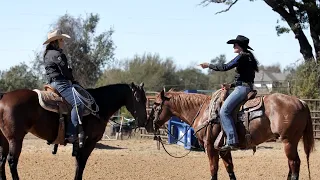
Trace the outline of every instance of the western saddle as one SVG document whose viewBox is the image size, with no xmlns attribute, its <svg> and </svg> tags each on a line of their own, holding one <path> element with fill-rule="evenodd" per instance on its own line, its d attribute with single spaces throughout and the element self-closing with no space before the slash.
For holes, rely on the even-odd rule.
<svg viewBox="0 0 320 180">
<path fill-rule="evenodd" d="M 66 129 L 66 125 L 65 116 L 67 116 L 67 121 L 70 120 L 70 114 L 72 107 L 60 94 L 56 89 L 51 86 L 47 84 L 44 85 L 44 90 L 34 89 L 33 91 L 37 92 L 40 106 L 46 110 L 60 114 L 59 115 L 59 123 L 58 134 L 56 138 L 53 142 L 48 142 L 48 144 L 55 144 L 66 145 L 65 137 Z M 90 111 L 89 110 L 85 108 L 83 115 L 84 116 L 89 115 Z"/>
<path fill-rule="evenodd" d="M 257 90 L 251 90 L 248 94 L 246 98 L 234 109 L 233 113 L 233 119 L 236 125 L 241 124 L 244 126 L 246 134 L 244 134 L 246 143 L 244 141 L 245 149 L 253 148 L 255 153 L 255 146 L 251 142 L 251 137 L 250 133 L 249 128 L 250 121 L 254 120 L 256 118 L 263 116 L 264 111 L 263 110 L 263 96 L 257 96 Z M 219 112 L 220 109 L 224 100 L 227 96 L 228 92 L 231 87 L 229 84 L 223 84 L 221 93 L 220 98 L 212 99 L 210 101 L 217 101 L 212 104 L 219 104 L 212 109 L 213 113 L 213 117 L 209 117 L 209 119 L 195 129 L 195 134 L 199 131 L 210 124 L 216 124 L 220 123 Z M 224 144 L 226 136 L 221 126 L 221 131 L 218 136 L 214 143 L 214 147 L 219 150 Z M 223 102 L 217 102 L 221 100 Z M 243 134 L 239 134 L 239 136 L 243 135 Z M 209 114 L 212 115 L 210 111 Z"/>
<path fill-rule="evenodd" d="M 245 142 L 241 142 L 239 143 L 244 144 L 244 148 L 243 146 L 242 149 L 248 149 L 252 148 L 255 153 L 256 149 L 256 146 L 252 144 L 249 126 L 251 121 L 255 119 L 256 118 L 263 116 L 264 113 L 263 108 L 263 96 L 257 96 L 257 90 L 251 90 L 248 94 L 246 98 L 234 109 L 233 114 L 233 119 L 235 123 L 237 129 L 238 124 L 243 125 L 245 130 L 245 134 L 239 134 L 239 132 L 237 132 L 239 136 L 239 137 L 244 135 Z M 218 149 L 222 146 L 224 145 L 224 141 L 226 137 L 224 131 L 221 126 L 221 131 L 218 136 L 214 144 L 215 148 Z M 227 94 L 230 89 L 231 88 L 227 86 L 223 86 Z"/>
</svg>

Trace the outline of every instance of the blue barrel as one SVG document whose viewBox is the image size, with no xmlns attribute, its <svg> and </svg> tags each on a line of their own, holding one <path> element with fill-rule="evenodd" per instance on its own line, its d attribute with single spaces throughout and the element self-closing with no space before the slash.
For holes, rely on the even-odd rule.
<svg viewBox="0 0 320 180">
<path fill-rule="evenodd" d="M 191 149 L 191 146 L 198 147 L 199 147 L 198 141 L 196 137 L 193 135 L 194 131 L 194 129 L 187 124 L 181 121 L 179 118 L 175 117 L 171 117 L 171 118 L 168 122 L 168 126 L 169 132 L 172 135 L 168 134 L 168 143 L 171 144 L 175 143 L 179 145 L 183 145 L 185 149 Z M 197 93 L 197 90 L 186 90 L 183 92 L 190 93 Z M 185 135 L 184 136 L 184 137 L 181 136 Z"/>
</svg>

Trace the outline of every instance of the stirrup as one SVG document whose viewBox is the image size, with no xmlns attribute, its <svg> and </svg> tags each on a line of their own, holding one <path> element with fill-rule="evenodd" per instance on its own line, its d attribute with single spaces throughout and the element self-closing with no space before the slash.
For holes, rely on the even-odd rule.
<svg viewBox="0 0 320 180">
<path fill-rule="evenodd" d="M 230 151 L 234 150 L 238 150 L 239 148 L 237 144 L 229 145 L 227 144 L 223 146 L 218 150 L 223 151 L 229 151 L 230 149 Z"/>
</svg>

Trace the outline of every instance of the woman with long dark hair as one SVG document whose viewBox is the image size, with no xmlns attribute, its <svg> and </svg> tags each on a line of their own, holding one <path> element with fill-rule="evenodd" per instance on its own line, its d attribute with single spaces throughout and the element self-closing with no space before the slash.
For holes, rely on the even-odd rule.
<svg viewBox="0 0 320 180">
<path fill-rule="evenodd" d="M 233 44 L 234 52 L 238 54 L 235 58 L 226 64 L 219 64 L 215 65 L 207 63 L 199 64 L 203 68 L 209 68 L 216 71 L 227 71 L 231 69 L 236 68 L 236 72 L 235 81 L 230 86 L 235 87 L 234 91 L 227 97 L 222 106 L 219 113 L 222 127 L 226 134 L 227 138 L 226 145 L 221 148 L 221 150 L 236 150 L 238 147 L 238 136 L 236 130 L 234 121 L 232 118 L 232 113 L 235 107 L 245 99 L 249 92 L 253 89 L 253 85 L 255 76 L 255 72 L 259 72 L 258 66 L 258 62 L 253 54 L 250 50 L 254 50 L 249 46 L 249 40 L 246 36 L 238 35 L 236 39 L 232 39 L 227 42 L 229 44 Z"/>
</svg>

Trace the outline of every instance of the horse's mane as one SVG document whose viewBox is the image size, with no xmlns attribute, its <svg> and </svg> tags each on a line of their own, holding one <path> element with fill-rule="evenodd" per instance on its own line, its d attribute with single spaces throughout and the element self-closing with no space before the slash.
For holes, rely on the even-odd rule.
<svg viewBox="0 0 320 180">
<path fill-rule="evenodd" d="M 101 86 L 94 88 L 89 88 L 85 89 L 88 91 L 97 90 L 114 89 L 117 90 L 117 89 L 125 87 L 123 86 L 128 86 L 129 88 L 129 84 L 125 83 L 117 83 L 113 84 L 109 84 L 102 86 Z"/>
<path fill-rule="evenodd" d="M 116 84 L 110 84 L 103 86 L 102 86 L 95 88 L 87 88 L 86 90 L 94 97 L 96 101 L 99 105 L 100 106 L 103 104 L 107 105 L 110 103 L 108 102 L 116 101 L 120 101 L 120 99 L 124 99 L 119 97 L 121 94 L 121 97 L 124 97 L 124 94 L 127 92 L 131 92 L 130 89 L 130 85 L 125 83 L 118 83 Z"/>
<path fill-rule="evenodd" d="M 215 97 L 220 94 L 221 90 L 218 90 L 212 94 L 212 95 L 210 98 L 210 96 L 202 94 L 194 93 L 187 93 L 180 91 L 175 91 L 171 89 L 165 93 L 170 97 L 170 101 L 177 109 L 184 110 L 188 110 L 192 109 L 197 108 L 207 101 L 211 99 L 212 96 L 213 97 Z"/>
</svg>

